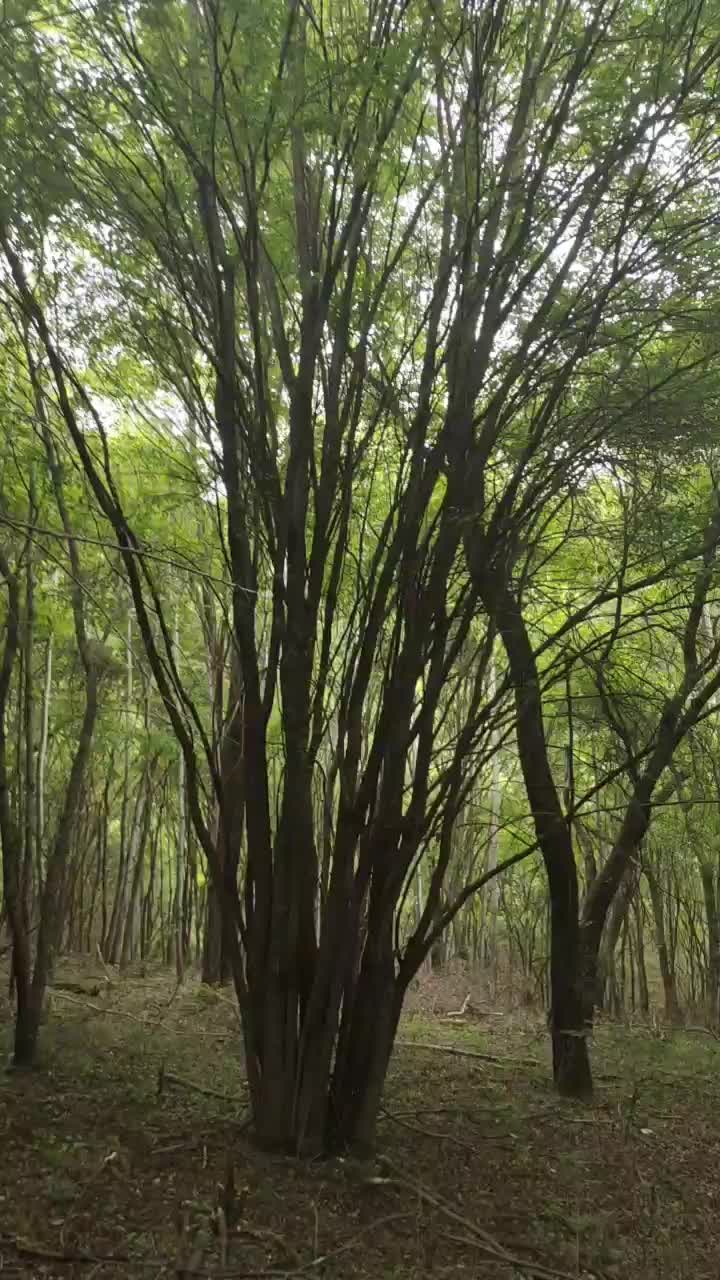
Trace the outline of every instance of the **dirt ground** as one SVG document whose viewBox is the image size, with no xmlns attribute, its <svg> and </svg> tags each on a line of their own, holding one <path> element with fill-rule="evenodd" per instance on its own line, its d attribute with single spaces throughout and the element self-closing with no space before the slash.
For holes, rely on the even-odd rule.
<svg viewBox="0 0 720 1280">
<path fill-rule="evenodd" d="M 593 1049 L 598 1094 L 592 1107 L 562 1103 L 550 1088 L 547 1036 L 541 1016 L 492 1008 L 482 985 L 463 974 L 425 978 L 412 994 L 390 1070 L 381 1125 L 381 1155 L 372 1167 L 341 1159 L 303 1163 L 258 1153 L 249 1134 L 237 1016 L 229 993 L 213 994 L 191 980 L 178 991 L 166 973 L 117 979 L 66 967 L 57 980 L 81 980 L 84 992 L 54 992 L 38 1071 L 0 1074 L 0 1277 L 87 1279 L 182 1276 L 419 1280 L 423 1277 L 523 1277 L 610 1280 L 717 1280 L 720 1272 L 720 1041 L 700 1032 L 668 1032 L 658 1028 L 599 1026 Z M 1 1006 L 2 1050 L 10 1051 L 9 1009 Z M 473 1008 L 461 1019 L 446 1019 L 470 991 Z"/>
</svg>

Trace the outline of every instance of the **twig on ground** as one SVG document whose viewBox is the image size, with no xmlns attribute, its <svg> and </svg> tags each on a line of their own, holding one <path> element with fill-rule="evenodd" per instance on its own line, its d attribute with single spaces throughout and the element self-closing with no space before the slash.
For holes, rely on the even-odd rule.
<svg viewBox="0 0 720 1280">
<path fill-rule="evenodd" d="M 177 978 L 171 995 L 163 1007 L 166 1012 L 173 1004 L 182 986 L 182 980 Z"/>
<path fill-rule="evenodd" d="M 405 1211 L 391 1214 L 376 1220 L 368 1224 L 354 1235 L 351 1239 L 335 1249 L 316 1257 L 293 1273 L 299 1275 L 304 1271 L 309 1271 L 334 1260 L 351 1249 L 370 1233 L 397 1221 L 410 1219 L 415 1215 L 411 1212 Z"/>
<path fill-rule="evenodd" d="M 116 975 L 109 968 L 103 956 L 99 942 L 98 941 L 96 948 L 97 957 L 103 969 L 106 980 L 109 985 L 112 985 L 116 979 Z"/>
<path fill-rule="evenodd" d="M 471 1234 L 473 1247 L 480 1248 L 505 1265 L 529 1272 L 543 1280 L 576 1280 L 569 1273 L 555 1269 L 546 1265 L 517 1257 L 509 1252 L 488 1232 L 456 1210 L 441 1197 L 421 1184 L 407 1177 L 400 1168 L 384 1156 L 379 1163 L 391 1174 L 394 1181 L 414 1192 L 417 1196 L 448 1218 L 464 1227 Z"/>
<path fill-rule="evenodd" d="M 473 1103 L 472 1105 L 445 1106 L 431 1107 L 420 1107 L 392 1112 L 393 1118 L 416 1118 L 419 1116 L 446 1115 L 460 1115 L 468 1119 L 473 1112 L 489 1112 L 494 1113 L 507 1107 L 509 1104 L 486 1105 Z"/>
<path fill-rule="evenodd" d="M 452 1011 L 448 1011 L 444 1017 L 444 1021 L 464 1018 L 466 1014 L 471 1007 L 471 997 L 469 992 L 465 998 L 459 1010 Z"/>
<path fill-rule="evenodd" d="M 158 1096 L 161 1095 L 166 1084 L 188 1089 L 208 1097 L 216 1098 L 229 1105 L 236 1105 L 236 1100 L 227 1094 L 196 1083 L 166 1070 L 163 1063 L 158 1072 Z"/>
<path fill-rule="evenodd" d="M 132 1021 L 144 1029 L 150 1031 L 168 1030 L 175 1036 L 193 1036 L 200 1035 L 205 1039 L 228 1039 L 232 1033 L 230 1032 L 209 1033 L 202 1028 L 196 1032 L 179 1031 L 161 1022 L 139 1017 L 126 1011 L 109 1006 L 105 1007 L 79 1000 L 55 988 L 51 988 L 52 994 L 78 1007 L 87 1009 L 98 1014 L 114 1016 Z"/>
<path fill-rule="evenodd" d="M 539 1059 L 529 1057 L 517 1058 L 504 1057 L 461 1048 L 457 1046 L 409 1040 L 396 1040 L 396 1045 L 403 1048 L 418 1049 L 447 1053 L 454 1056 L 470 1058 L 510 1067 L 515 1066 L 540 1066 Z"/>
<path fill-rule="evenodd" d="M 62 996 L 66 992 L 81 996 L 98 997 L 101 992 L 100 986 L 95 983 L 88 986 L 84 986 L 80 983 L 61 981 L 57 981 L 48 985 L 48 992 L 52 995 Z"/>
<path fill-rule="evenodd" d="M 215 988 L 213 987 L 208 987 L 207 990 L 215 1001 L 223 1004 L 232 1009 L 240 1022 L 240 1014 L 237 1002 L 224 995 Z"/>
<path fill-rule="evenodd" d="M 478 1131 L 476 1143 L 467 1142 L 450 1133 L 439 1131 L 429 1130 L 419 1125 L 411 1123 L 403 1118 L 400 1114 L 391 1112 L 381 1109 L 381 1116 L 407 1129 L 411 1132 L 416 1133 L 436 1141 L 445 1141 L 476 1154 L 478 1144 L 484 1141 L 495 1141 L 513 1136 L 512 1134 L 504 1133 L 496 1135 Z"/>
<path fill-rule="evenodd" d="M 391 1175 L 393 1180 L 413 1191 L 417 1196 L 461 1225 L 494 1249 L 499 1257 L 505 1257 L 507 1252 L 488 1232 L 456 1210 L 439 1196 L 420 1183 L 410 1178 L 393 1162 L 388 1158 L 384 1156 L 379 1159 L 379 1165 Z"/>
<path fill-rule="evenodd" d="M 95 1254 L 82 1251 L 54 1250 L 18 1237 L 13 1237 L 0 1234 L 0 1248 L 4 1247 L 12 1249 L 21 1257 L 34 1258 L 64 1265 L 130 1265 L 142 1268 L 155 1269 L 165 1265 L 160 1257 L 145 1259 L 127 1254 Z"/>
<path fill-rule="evenodd" d="M 284 1252 L 291 1262 L 293 1272 L 300 1272 L 310 1265 L 309 1263 L 303 1264 L 296 1250 L 284 1236 L 268 1228 L 254 1228 L 244 1225 L 235 1233 L 238 1238 L 245 1238 L 265 1243 L 272 1242 Z"/>
<path fill-rule="evenodd" d="M 556 1118 L 566 1123 L 582 1125 L 600 1126 L 605 1125 L 613 1125 L 617 1122 L 614 1117 L 577 1117 L 564 1115 L 558 1110 Z"/>
<path fill-rule="evenodd" d="M 87 1009 L 102 1015 L 109 1015 L 127 1019 L 147 1029 L 162 1029 L 159 1024 L 150 1022 L 126 1011 L 109 1007 L 103 1007 L 87 1001 L 82 1001 L 54 987 L 51 988 L 52 994 L 63 1000 L 78 1007 Z"/>
<path fill-rule="evenodd" d="M 506 1265 L 529 1272 L 531 1277 L 541 1280 L 577 1280 L 577 1275 L 552 1268 L 545 1264 L 514 1256 L 501 1260 Z M 448 1232 L 441 1232 L 442 1237 L 458 1244 L 481 1249 L 485 1252 L 491 1252 L 479 1241 L 471 1237 L 458 1235 Z"/>
</svg>

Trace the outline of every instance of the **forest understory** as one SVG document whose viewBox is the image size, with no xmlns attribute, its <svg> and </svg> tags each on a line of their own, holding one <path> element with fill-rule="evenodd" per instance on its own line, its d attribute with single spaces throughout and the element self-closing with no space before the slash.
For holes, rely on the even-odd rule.
<svg viewBox="0 0 720 1280">
<path fill-rule="evenodd" d="M 491 1001 L 482 979 L 462 973 L 424 976 L 410 995 L 386 1082 L 377 1159 L 371 1163 L 339 1159 L 304 1162 L 260 1153 L 252 1142 L 236 1012 L 230 996 L 188 980 L 180 987 L 160 968 L 126 976 L 71 958 L 58 967 L 38 1068 L 0 1074 L 0 1276 L 98 1280 L 108 1277 L 388 1277 L 398 1280 L 456 1276 L 651 1280 L 716 1280 L 720 1238 L 720 1129 L 719 1042 L 712 1033 L 645 1023 L 600 1021 L 592 1043 L 598 1089 L 592 1106 L 561 1101 L 552 1091 L 545 1018 L 503 998 Z M 4 1053 L 11 1048 L 9 1010 L 2 1008 Z M 450 1016 L 470 994 L 470 1006 L 462 1018 Z"/>
</svg>

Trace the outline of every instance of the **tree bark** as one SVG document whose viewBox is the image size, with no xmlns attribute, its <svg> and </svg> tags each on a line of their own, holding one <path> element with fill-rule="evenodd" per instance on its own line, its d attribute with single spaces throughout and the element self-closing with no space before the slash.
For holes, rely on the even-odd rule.
<svg viewBox="0 0 720 1280">
<path fill-rule="evenodd" d="M 43 881 L 43 866 L 46 814 L 46 800 L 45 796 L 52 688 L 53 662 L 53 636 L 52 632 L 47 640 L 43 688 L 41 731 L 37 764 L 37 835 L 36 848 L 37 852 L 36 875 L 38 890 Z"/>
<path fill-rule="evenodd" d="M 20 639 L 20 591 L 16 575 L 12 570 L 4 551 L 0 547 L 0 572 L 5 580 L 8 599 L 4 643 L 0 665 L 0 838 L 2 849 L 4 904 L 12 945 L 11 965 L 16 1002 L 16 1025 L 28 1020 L 31 1001 L 31 955 L 26 909 L 23 900 L 22 856 L 22 838 L 14 816 L 11 800 L 7 756 L 6 718 L 14 665 L 19 651 Z"/>
<path fill-rule="evenodd" d="M 711 1026 L 716 1026 L 720 1015 L 720 915 L 717 898 L 715 869 L 712 863 L 701 857 L 700 866 L 707 931 L 706 990 L 706 1011 Z"/>
<path fill-rule="evenodd" d="M 174 957 L 177 982 L 182 983 L 184 978 L 185 962 L 183 935 L 183 887 L 186 864 L 187 826 L 186 822 L 187 810 L 185 776 L 185 760 L 180 750 L 178 761 L 178 777 L 177 794 L 178 820 L 175 859 Z M 179 603 L 176 607 L 175 632 L 175 656 L 176 668 L 179 674 L 181 667 L 179 625 Z"/>
<path fill-rule="evenodd" d="M 671 962 L 665 925 L 665 915 L 661 889 L 654 867 L 646 860 L 643 870 L 648 885 L 653 916 L 657 954 L 663 987 L 665 1003 L 665 1017 L 672 1025 L 682 1022 L 682 1014 L 677 995 L 676 979 Z"/>
<path fill-rule="evenodd" d="M 218 811 L 216 827 L 216 845 L 218 861 L 222 874 L 225 894 L 231 897 L 237 894 L 237 876 L 242 843 L 245 808 L 245 746 L 244 695 L 238 658 L 234 653 L 231 658 L 231 673 L 228 693 L 229 703 L 226 726 L 223 732 L 220 749 L 220 787 L 222 803 Z M 209 984 L 225 983 L 231 979 L 232 962 L 224 936 L 221 896 L 212 883 L 208 883 L 202 970 L 202 982 Z"/>
<path fill-rule="evenodd" d="M 23 680 L 24 800 L 22 895 L 24 904 L 29 905 L 32 891 L 33 877 L 36 873 L 37 823 L 36 773 L 34 756 L 35 736 L 35 711 L 33 665 L 35 621 L 35 575 L 33 534 L 28 539 L 26 563 L 26 585 L 23 648 Z M 30 495 L 30 518 L 34 523 L 36 511 L 34 468 L 31 467 L 29 487 Z M 37 880 L 38 893 L 41 881 Z"/>
<path fill-rule="evenodd" d="M 70 574 L 70 596 L 76 643 L 84 677 L 84 712 L 52 848 L 48 856 L 45 879 L 40 898 L 37 941 L 29 1002 L 22 1012 L 19 1007 L 16 1022 L 14 1059 L 17 1065 L 30 1065 L 34 1059 L 45 992 L 56 953 L 61 943 L 66 909 L 67 870 L 81 802 L 98 709 L 98 697 L 101 665 L 88 640 L 85 618 L 83 579 L 78 551 L 66 505 L 61 470 L 46 415 L 45 401 L 37 367 L 28 343 L 26 345 L 28 364 L 55 500 L 66 537 Z"/>
<path fill-rule="evenodd" d="M 128 854 L 128 863 L 131 870 L 130 892 L 123 925 L 119 959 L 122 968 L 137 957 L 140 926 L 139 912 L 142 894 L 145 853 L 150 824 L 153 773 L 155 761 L 151 760 L 146 767 L 140 785 L 139 811 L 136 812 L 131 843 Z"/>
<path fill-rule="evenodd" d="M 585 1099 L 593 1093 L 588 1047 L 588 1025 L 586 1020 L 580 966 L 579 901 L 578 878 L 569 826 L 563 813 L 548 757 L 538 670 L 520 606 L 498 571 L 494 573 L 485 564 L 481 542 L 466 540 L 468 565 L 482 600 L 502 639 L 512 676 L 516 708 L 516 736 L 521 767 L 538 840 L 548 879 L 550 902 L 550 967 L 551 1001 L 550 1022 L 553 1056 L 553 1077 L 560 1094 Z"/>
<path fill-rule="evenodd" d="M 639 867 L 638 861 L 633 861 L 626 872 L 609 911 L 598 957 L 598 967 L 594 1003 L 601 1008 L 608 1008 L 616 1017 L 620 1012 L 620 995 L 616 976 L 615 955 L 621 933 L 634 897 L 638 891 Z"/>
</svg>

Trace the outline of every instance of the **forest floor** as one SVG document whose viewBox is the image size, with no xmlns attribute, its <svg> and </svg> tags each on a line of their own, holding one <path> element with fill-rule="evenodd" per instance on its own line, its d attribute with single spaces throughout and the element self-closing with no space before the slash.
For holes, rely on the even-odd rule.
<svg viewBox="0 0 720 1280">
<path fill-rule="evenodd" d="M 474 993 L 472 980 L 427 978 L 411 998 L 391 1064 L 381 1124 L 382 1157 L 372 1168 L 342 1159 L 304 1163 L 259 1153 L 250 1141 L 236 1013 L 229 993 L 212 993 L 190 980 L 178 991 L 166 973 L 108 981 L 83 971 L 84 994 L 58 990 L 43 1032 L 41 1068 L 30 1073 L 0 1073 L 0 1280 L 18 1277 L 101 1280 L 112 1277 L 252 1276 L 363 1280 L 455 1277 L 622 1280 L 718 1280 L 720 1263 L 720 1041 L 707 1034 L 601 1024 L 592 1046 L 598 1092 L 593 1106 L 566 1104 L 552 1094 L 545 1022 L 534 1013 L 497 1011 Z M 458 1021 L 447 1017 L 473 991 L 474 1013 Z M 212 1226 L 219 1199 L 228 1207 L 228 1234 Z M 10 1050 L 9 1009 L 1 1009 L 0 1049 Z M 194 1272 L 182 1270 L 179 1248 L 193 1254 Z M 76 966 L 57 975 L 79 981 Z"/>
</svg>

